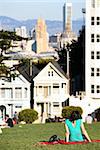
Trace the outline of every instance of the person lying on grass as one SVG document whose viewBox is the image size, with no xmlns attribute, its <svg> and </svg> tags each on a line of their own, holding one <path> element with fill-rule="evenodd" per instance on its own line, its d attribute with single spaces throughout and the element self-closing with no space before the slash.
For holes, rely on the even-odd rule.
<svg viewBox="0 0 100 150">
<path fill-rule="evenodd" d="M 73 111 L 68 120 L 67 118 L 65 121 L 66 135 L 66 140 L 65 138 L 66 142 L 75 141 L 76 142 L 83 141 L 87 140 L 87 141 L 91 142 L 91 140 L 86 130 L 82 121 L 82 118 L 79 112 L 77 111 Z"/>
</svg>

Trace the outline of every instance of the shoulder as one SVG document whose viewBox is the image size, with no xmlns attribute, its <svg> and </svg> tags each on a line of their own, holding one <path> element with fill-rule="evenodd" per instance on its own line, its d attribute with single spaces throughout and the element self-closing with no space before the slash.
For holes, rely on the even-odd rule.
<svg viewBox="0 0 100 150">
<path fill-rule="evenodd" d="M 78 119 L 77 121 L 80 125 L 81 124 L 83 123 L 82 119 Z"/>
<path fill-rule="evenodd" d="M 66 119 L 65 122 L 67 124 L 69 124 L 70 120 L 68 119 Z"/>
</svg>

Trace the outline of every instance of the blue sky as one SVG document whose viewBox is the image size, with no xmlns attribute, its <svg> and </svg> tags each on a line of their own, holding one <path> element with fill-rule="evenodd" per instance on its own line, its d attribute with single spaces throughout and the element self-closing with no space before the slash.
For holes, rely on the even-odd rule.
<svg viewBox="0 0 100 150">
<path fill-rule="evenodd" d="M 40 17 L 46 20 L 62 20 L 62 12 L 63 4 L 68 1 L 68 2 L 72 2 L 73 8 L 73 18 L 74 20 L 83 17 L 81 9 L 85 7 L 85 0 L 0 0 L 0 16 L 6 16 L 14 18 L 20 20 L 32 19 L 36 19 Z"/>
</svg>

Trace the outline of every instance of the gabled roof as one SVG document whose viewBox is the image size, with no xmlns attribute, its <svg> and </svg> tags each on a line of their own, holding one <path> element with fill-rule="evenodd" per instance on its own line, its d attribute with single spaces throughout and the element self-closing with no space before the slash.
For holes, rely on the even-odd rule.
<svg viewBox="0 0 100 150">
<path fill-rule="evenodd" d="M 21 65 L 17 66 L 17 70 L 30 82 L 32 82 L 32 80 L 40 71 L 33 63 L 31 68 L 29 64 L 30 63 L 26 63 L 24 64 L 19 64 Z"/>
<path fill-rule="evenodd" d="M 19 64 L 21 65 L 17 66 L 17 70 L 30 82 L 32 82 L 33 78 L 38 75 L 41 70 L 49 63 L 51 63 L 49 62 L 45 62 L 47 63 L 39 64 L 32 64 L 32 68 L 29 64 L 30 63 Z M 57 62 L 53 61 L 51 61 L 52 64 L 66 77 L 66 75 Z"/>
<path fill-rule="evenodd" d="M 67 78 L 68 78 L 64 71 L 62 70 L 60 66 L 56 61 L 52 61 L 52 63 L 63 75 Z"/>
</svg>

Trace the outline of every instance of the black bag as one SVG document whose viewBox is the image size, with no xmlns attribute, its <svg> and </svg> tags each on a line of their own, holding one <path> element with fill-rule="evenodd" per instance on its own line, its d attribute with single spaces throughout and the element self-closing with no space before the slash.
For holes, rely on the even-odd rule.
<svg viewBox="0 0 100 150">
<path fill-rule="evenodd" d="M 50 137 L 49 142 L 53 142 L 58 141 L 61 139 L 56 135 L 54 135 Z"/>
</svg>

